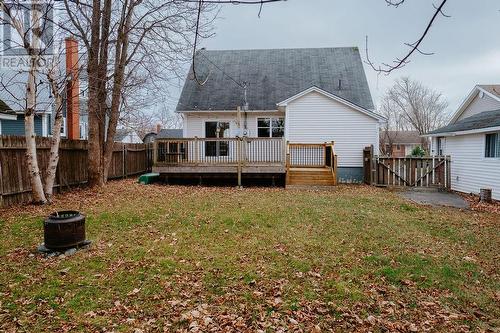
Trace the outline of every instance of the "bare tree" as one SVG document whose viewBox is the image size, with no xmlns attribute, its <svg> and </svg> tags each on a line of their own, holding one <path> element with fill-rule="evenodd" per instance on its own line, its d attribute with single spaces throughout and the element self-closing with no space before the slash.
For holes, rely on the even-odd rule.
<svg viewBox="0 0 500 333">
<path fill-rule="evenodd" d="M 59 150 L 61 139 L 61 131 L 64 121 L 63 117 L 64 91 L 66 87 L 66 84 L 73 85 L 75 80 L 78 80 L 78 75 L 71 78 L 68 77 L 69 73 L 61 73 L 59 63 L 61 52 L 56 52 L 57 57 L 54 57 L 53 65 L 48 68 L 45 74 L 50 87 L 50 89 L 54 102 L 54 122 L 52 128 L 50 149 L 49 158 L 44 184 L 44 192 L 48 202 L 52 202 L 53 188 L 54 186 L 59 158 Z M 68 89 L 66 93 L 66 101 L 68 101 L 68 94 L 73 93 L 74 89 Z M 71 70 L 78 72 L 78 67 Z"/>
<path fill-rule="evenodd" d="M 180 114 L 174 112 L 168 107 L 165 102 L 153 115 L 153 119 L 155 123 L 161 125 L 162 128 L 173 129 L 177 129 L 182 127 L 182 118 Z"/>
<path fill-rule="evenodd" d="M 420 134 L 424 134 L 430 131 L 446 124 L 448 116 L 446 110 L 448 105 L 442 94 L 422 85 L 420 82 L 413 80 L 407 77 L 404 77 L 395 81 L 394 85 L 388 89 L 382 99 L 381 110 L 384 115 L 389 118 L 388 125 L 391 128 L 403 130 L 416 130 Z"/>
<path fill-rule="evenodd" d="M 2 88 L 11 95 L 14 101 L 19 101 L 18 107 L 24 110 L 27 167 L 29 172 L 30 181 L 32 188 L 33 202 L 42 203 L 50 202 L 59 158 L 60 131 L 62 124 L 62 109 L 63 103 L 62 90 L 64 86 L 65 78 L 59 71 L 60 60 L 60 53 L 52 51 L 56 47 L 54 38 L 55 34 L 51 25 L 53 4 L 48 2 L 41 3 L 36 1 L 28 5 L 25 1 L 11 2 L 0 1 L 3 16 L 1 23 L 10 27 L 12 36 L 8 41 L 12 50 L 17 49 L 19 58 L 27 55 L 27 69 L 20 67 L 15 70 L 10 70 L 10 73 L 2 76 L 1 81 Z M 35 129 L 35 115 L 41 109 L 53 108 L 55 115 L 55 119 L 51 141 L 49 162 L 46 176 L 42 177 L 37 158 L 36 136 Z M 54 103 L 39 103 L 38 98 L 41 91 L 49 91 L 53 97 Z M 26 77 L 25 90 L 20 89 L 20 80 Z M 28 12 L 30 13 L 29 21 L 23 16 Z"/>
<path fill-rule="evenodd" d="M 402 114 L 394 103 L 394 101 L 386 93 L 382 98 L 380 103 L 379 112 L 381 114 L 385 117 L 387 121 L 383 125 L 381 129 L 380 138 L 380 144 L 381 152 L 385 155 L 393 155 L 393 148 L 395 143 L 398 138 L 398 132 L 403 130 L 407 130 L 408 128 Z"/>
<path fill-rule="evenodd" d="M 78 39 L 82 40 L 87 52 L 89 135 L 89 185 L 94 186 L 102 186 L 106 181 L 114 144 L 113 140 L 120 117 L 120 113 L 127 104 L 123 102 L 129 88 L 136 84 L 152 82 L 160 77 L 162 72 L 165 78 L 165 69 L 172 69 L 172 64 L 178 65 L 178 61 L 190 56 L 189 50 L 192 44 L 190 40 L 197 19 L 198 5 L 189 1 L 170 0 L 166 1 L 156 0 L 90 0 L 76 3 L 70 0 L 65 0 L 66 15 L 71 24 L 65 28 L 73 32 Z M 208 14 L 214 7 L 209 4 L 202 7 L 201 35 L 206 31 L 205 27 L 211 20 Z"/>
</svg>

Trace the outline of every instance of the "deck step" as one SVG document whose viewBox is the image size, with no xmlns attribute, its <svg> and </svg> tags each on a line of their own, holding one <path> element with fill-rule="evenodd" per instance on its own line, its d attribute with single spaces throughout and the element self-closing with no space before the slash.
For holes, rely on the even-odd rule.
<svg viewBox="0 0 500 333">
<path fill-rule="evenodd" d="M 327 168 L 291 168 L 289 172 L 287 179 L 287 185 L 312 186 L 331 186 L 336 185 L 331 172 L 331 169 Z"/>
</svg>

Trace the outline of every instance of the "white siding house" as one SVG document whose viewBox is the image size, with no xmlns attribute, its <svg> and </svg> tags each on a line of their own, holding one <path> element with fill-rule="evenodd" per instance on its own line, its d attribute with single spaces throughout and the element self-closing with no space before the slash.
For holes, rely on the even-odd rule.
<svg viewBox="0 0 500 333">
<path fill-rule="evenodd" d="M 383 118 L 369 111 L 347 102 L 316 87 L 313 87 L 277 105 L 286 107 L 285 128 L 285 136 L 288 141 L 294 143 L 318 143 L 335 141 L 335 152 L 338 156 L 339 182 L 354 182 L 361 177 L 363 170 L 363 148 L 373 145 L 376 154 L 378 153 L 379 141 L 379 125 Z"/>
<path fill-rule="evenodd" d="M 228 132 L 224 135 L 228 137 L 236 137 L 239 133 L 239 129 L 237 119 L 237 112 L 233 111 L 223 111 L 217 112 L 214 111 L 210 112 L 185 112 L 183 115 L 183 136 L 186 138 L 200 137 L 201 138 L 205 137 L 206 130 L 205 125 L 207 121 L 228 122 L 230 127 Z M 285 116 L 284 112 L 272 111 L 265 112 L 247 112 L 247 122 L 246 136 L 251 137 L 258 137 L 257 126 L 257 122 L 259 118 L 266 118 L 270 117 L 275 118 L 284 118 Z"/>
<path fill-rule="evenodd" d="M 460 120 L 474 115 L 485 111 L 489 111 L 493 110 L 500 109 L 500 85 L 477 85 L 472 90 L 451 119 L 450 123 L 454 123 Z"/>
<path fill-rule="evenodd" d="M 449 125 L 428 134 L 432 137 L 432 146 L 431 150 L 434 155 L 451 155 L 451 189 L 461 192 L 478 194 L 482 188 L 492 189 L 493 199 L 500 200 L 500 85 L 494 86 L 489 86 L 476 86 L 456 113 Z M 498 88 L 498 95 L 494 94 Z"/>
<path fill-rule="evenodd" d="M 207 81 L 201 86 L 192 80 L 192 68 L 185 84 L 177 108 L 183 119 L 183 137 L 188 138 L 223 137 L 280 138 L 291 143 L 316 144 L 335 142 L 338 165 L 337 179 L 341 182 L 361 182 L 363 177 L 363 148 L 372 145 L 377 152 L 379 145 L 379 124 L 386 120 L 373 111 L 373 104 L 358 49 L 353 47 L 341 48 L 213 51 L 202 50 L 197 56 L 197 75 Z M 238 116 L 237 107 L 241 110 Z"/>
</svg>

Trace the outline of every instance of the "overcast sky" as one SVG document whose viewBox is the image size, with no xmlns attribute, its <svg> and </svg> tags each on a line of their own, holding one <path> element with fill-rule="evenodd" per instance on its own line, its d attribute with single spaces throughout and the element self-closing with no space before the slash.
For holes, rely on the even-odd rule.
<svg viewBox="0 0 500 333">
<path fill-rule="evenodd" d="M 258 18 L 258 6 L 224 5 L 215 24 L 215 36 L 203 42 L 201 46 L 210 49 L 251 49 L 359 46 L 364 61 L 365 35 L 369 38 L 370 59 L 375 62 L 389 62 L 408 51 L 403 43 L 416 41 L 434 12 L 433 1 L 421 0 L 408 0 L 397 8 L 387 6 L 384 0 L 287 0 L 289 1 L 265 5 L 260 18 Z M 365 64 L 365 69 L 374 102 L 377 106 L 379 98 L 395 79 L 402 76 L 410 76 L 443 93 L 449 103 L 449 111 L 455 110 L 475 84 L 500 83 L 500 0 L 448 0 L 444 10 L 451 18 L 440 17 L 433 26 L 428 37 L 421 48 L 424 52 L 435 52 L 433 56 L 413 55 L 410 64 L 388 76 L 378 75 Z M 436 5 L 441 0 L 435 0 Z"/>
</svg>

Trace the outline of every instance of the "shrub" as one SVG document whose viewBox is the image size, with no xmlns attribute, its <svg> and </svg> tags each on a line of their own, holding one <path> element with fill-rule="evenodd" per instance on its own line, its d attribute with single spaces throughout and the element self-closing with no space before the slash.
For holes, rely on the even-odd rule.
<svg viewBox="0 0 500 333">
<path fill-rule="evenodd" d="M 420 146 L 417 146 L 413 148 L 411 152 L 411 156 L 420 157 L 424 157 L 426 154 L 425 150 Z"/>
</svg>

